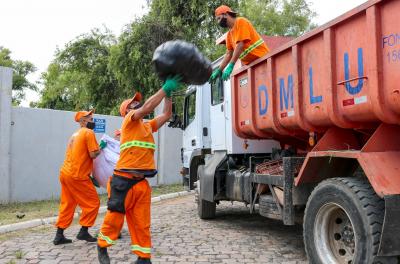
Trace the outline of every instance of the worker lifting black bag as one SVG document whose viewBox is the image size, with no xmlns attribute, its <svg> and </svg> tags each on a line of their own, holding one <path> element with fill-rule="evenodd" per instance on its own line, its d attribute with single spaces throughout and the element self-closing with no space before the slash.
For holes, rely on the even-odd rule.
<svg viewBox="0 0 400 264">
<path fill-rule="evenodd" d="M 155 69 L 160 79 L 164 81 L 169 76 L 180 75 L 182 78 L 182 82 L 188 84 L 201 85 L 208 81 L 212 71 L 212 67 L 211 63 L 198 49 L 195 45 L 181 40 L 175 40 L 173 41 L 169 41 L 162 44 L 156 49 L 153 55 L 153 62 L 155 66 Z"/>
</svg>

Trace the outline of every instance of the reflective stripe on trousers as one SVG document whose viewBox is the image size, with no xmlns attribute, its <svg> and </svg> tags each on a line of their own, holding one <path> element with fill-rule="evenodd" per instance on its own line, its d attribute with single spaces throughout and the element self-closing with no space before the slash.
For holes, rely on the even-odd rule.
<svg viewBox="0 0 400 264">
<path fill-rule="evenodd" d="M 103 241 L 105 241 L 110 245 L 115 245 L 116 243 L 115 241 L 109 238 L 109 237 L 104 235 L 100 232 L 99 231 L 98 238 L 105 240 Z"/>
<path fill-rule="evenodd" d="M 143 247 L 142 247 L 138 245 L 132 245 L 131 248 L 132 251 L 139 251 L 146 254 L 150 254 L 151 252 L 151 248 Z"/>
</svg>

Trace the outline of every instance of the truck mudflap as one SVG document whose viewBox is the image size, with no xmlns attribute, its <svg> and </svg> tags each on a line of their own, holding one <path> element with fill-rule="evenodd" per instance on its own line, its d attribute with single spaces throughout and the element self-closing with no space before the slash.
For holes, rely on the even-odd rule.
<svg viewBox="0 0 400 264">
<path fill-rule="evenodd" d="M 220 165 L 222 163 L 227 160 L 227 155 L 225 151 L 216 151 L 212 154 L 207 156 L 208 158 L 205 159 L 205 166 L 199 167 L 198 175 L 200 176 L 200 195 L 202 199 L 210 202 L 214 202 L 214 177 L 217 169 Z"/>
<path fill-rule="evenodd" d="M 384 197 L 385 203 L 385 210 L 384 223 L 382 229 L 380 244 L 378 254 L 380 256 L 400 256 L 400 241 L 399 237 L 400 231 L 400 195 L 389 195 Z"/>
</svg>

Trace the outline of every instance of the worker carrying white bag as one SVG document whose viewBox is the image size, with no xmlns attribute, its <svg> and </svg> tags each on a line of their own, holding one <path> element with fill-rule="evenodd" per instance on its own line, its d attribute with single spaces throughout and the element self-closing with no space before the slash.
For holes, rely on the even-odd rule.
<svg viewBox="0 0 400 264">
<path fill-rule="evenodd" d="M 93 176 L 100 186 L 106 188 L 108 180 L 112 175 L 116 164 L 119 158 L 120 150 L 120 142 L 105 134 L 101 137 L 101 142 L 100 144 L 101 148 L 101 152 L 98 157 L 94 160 L 93 173 L 92 171 Z"/>
</svg>

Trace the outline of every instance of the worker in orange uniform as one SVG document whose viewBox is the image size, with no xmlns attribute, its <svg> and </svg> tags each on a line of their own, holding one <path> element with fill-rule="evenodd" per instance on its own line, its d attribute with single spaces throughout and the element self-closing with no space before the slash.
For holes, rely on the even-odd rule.
<svg viewBox="0 0 400 264">
<path fill-rule="evenodd" d="M 145 177 L 154 177 L 157 173 L 154 160 L 155 143 L 152 133 L 156 131 L 169 120 L 172 114 L 172 101 L 170 98 L 171 92 L 177 89 L 180 85 L 180 77 L 168 78 L 162 88 L 141 106 L 135 95 L 133 98 L 123 101 L 120 107 L 120 113 L 124 118 L 121 129 L 121 134 L 120 157 L 118 161 L 109 185 L 110 189 L 108 203 L 107 202 L 108 209 L 102 226 L 98 236 L 98 259 L 101 264 L 107 264 L 111 262 L 107 252 L 107 247 L 114 244 L 123 225 L 125 214 L 131 238 L 131 251 L 138 256 L 135 264 L 151 264 L 150 210 L 151 202 L 151 189 Z M 143 121 L 143 118 L 154 111 L 155 107 L 159 105 L 165 97 L 163 113 L 148 122 Z"/>
<path fill-rule="evenodd" d="M 79 123 L 80 129 L 74 133 L 70 139 L 67 147 L 65 160 L 60 170 L 61 196 L 58 219 L 56 223 L 57 228 L 57 232 L 53 242 L 56 245 L 70 243 L 73 241 L 64 237 L 63 231 L 71 225 L 77 204 L 82 210 L 79 222 L 82 227 L 77 235 L 77 239 L 89 242 L 96 242 L 96 238 L 92 237 L 88 232 L 88 228 L 94 225 L 100 204 L 99 198 L 95 188 L 90 178 L 93 166 L 93 161 L 100 153 L 99 146 L 97 142 L 93 131 L 95 124 L 93 121 L 93 111 L 78 111 L 75 116 L 75 121 Z"/>
<path fill-rule="evenodd" d="M 246 65 L 257 59 L 266 55 L 269 51 L 269 49 L 264 41 L 254 28 L 250 21 L 243 17 L 237 17 L 237 13 L 231 10 L 231 8 L 225 5 L 220 5 L 215 11 L 215 16 L 220 26 L 224 28 L 229 28 L 226 38 L 226 46 L 227 50 L 223 60 L 219 67 L 214 70 L 210 78 L 210 82 L 213 82 L 222 75 L 222 79 L 225 81 L 229 79 L 237 60 L 240 59 L 242 64 Z"/>
</svg>

